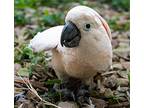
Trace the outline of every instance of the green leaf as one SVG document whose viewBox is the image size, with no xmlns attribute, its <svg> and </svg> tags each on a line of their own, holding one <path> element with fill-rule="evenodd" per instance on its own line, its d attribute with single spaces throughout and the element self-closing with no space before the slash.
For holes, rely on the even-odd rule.
<svg viewBox="0 0 144 108">
<path fill-rule="evenodd" d="M 27 76 L 28 78 L 29 74 L 28 69 L 26 68 L 21 68 L 18 72 L 20 76 Z"/>
<path fill-rule="evenodd" d="M 47 80 L 46 84 L 49 85 L 54 85 L 55 83 L 60 84 L 61 84 L 61 80 L 55 79 L 51 79 L 53 80 Z"/>
<path fill-rule="evenodd" d="M 130 83 L 130 71 L 128 74 L 128 79 Z"/>
</svg>

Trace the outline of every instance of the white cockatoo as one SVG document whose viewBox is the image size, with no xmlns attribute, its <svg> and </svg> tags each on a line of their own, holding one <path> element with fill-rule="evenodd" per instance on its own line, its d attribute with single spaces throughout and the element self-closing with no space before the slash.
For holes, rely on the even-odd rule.
<svg viewBox="0 0 144 108">
<path fill-rule="evenodd" d="M 67 13 L 65 20 L 65 25 L 56 26 L 42 32 L 37 33 L 37 35 L 31 40 L 29 45 L 32 49 L 32 50 L 36 52 L 52 50 L 52 64 L 58 78 L 69 82 L 68 84 L 69 86 L 73 84 L 72 88 L 80 87 L 75 85 L 77 85 L 77 79 L 78 79 L 83 82 L 83 83 L 88 84 L 95 75 L 100 72 L 104 72 L 108 69 L 109 69 L 112 63 L 112 55 L 111 34 L 110 29 L 109 27 L 105 20 L 94 10 L 88 7 L 84 6 L 77 6 L 73 8 Z M 70 79 L 75 79 L 73 80 L 68 80 Z"/>
</svg>

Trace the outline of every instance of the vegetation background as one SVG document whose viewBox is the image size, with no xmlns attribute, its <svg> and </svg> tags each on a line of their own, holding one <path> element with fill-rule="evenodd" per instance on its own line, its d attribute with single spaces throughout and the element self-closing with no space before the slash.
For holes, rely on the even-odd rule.
<svg viewBox="0 0 144 108">
<path fill-rule="evenodd" d="M 129 87 L 130 74 L 129 65 L 130 60 L 129 49 L 129 44 L 130 34 L 129 36 L 130 23 L 129 10 L 130 0 L 15 0 L 15 10 L 14 15 L 15 23 L 14 21 L 15 26 L 14 47 L 15 47 L 14 51 L 15 75 L 15 95 L 19 97 L 15 99 L 15 108 L 49 108 L 52 106 L 46 106 L 33 94 L 31 92 L 24 83 L 20 77 L 21 76 L 26 80 L 30 79 L 30 82 L 35 89 L 42 98 L 46 100 L 55 104 L 63 100 L 63 96 L 59 93 L 55 93 L 51 92 L 51 89 L 55 83 L 59 84 L 62 82 L 57 79 L 54 73 L 54 71 L 51 67 L 51 54 L 42 52 L 40 53 L 34 53 L 26 47 L 28 46 L 29 40 L 33 38 L 36 33 L 47 29 L 53 26 L 60 25 L 64 24 L 64 19 L 67 12 L 73 7 L 79 5 L 85 5 L 90 7 L 98 11 L 104 18 L 108 23 L 111 29 L 112 33 L 113 57 L 113 69 L 112 69 L 104 74 L 95 77 L 95 83 L 97 84 L 97 88 L 93 91 L 92 90 L 91 96 L 95 105 L 99 108 L 107 107 L 110 108 L 129 108 L 129 92 L 130 94 Z"/>
</svg>

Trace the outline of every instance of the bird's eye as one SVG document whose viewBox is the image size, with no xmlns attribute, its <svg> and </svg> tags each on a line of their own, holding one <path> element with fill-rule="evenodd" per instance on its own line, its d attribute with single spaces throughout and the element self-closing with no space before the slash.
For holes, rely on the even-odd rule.
<svg viewBox="0 0 144 108">
<path fill-rule="evenodd" d="M 84 29 L 85 31 L 89 31 L 91 27 L 91 25 L 89 24 L 85 24 Z"/>
<path fill-rule="evenodd" d="M 89 29 L 90 28 L 90 24 L 86 24 L 86 28 Z"/>
</svg>

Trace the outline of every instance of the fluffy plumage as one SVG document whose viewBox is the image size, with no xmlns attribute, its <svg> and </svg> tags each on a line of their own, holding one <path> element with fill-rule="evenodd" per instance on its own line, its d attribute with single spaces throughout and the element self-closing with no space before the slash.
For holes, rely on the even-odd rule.
<svg viewBox="0 0 144 108">
<path fill-rule="evenodd" d="M 64 80 L 68 78 L 68 77 L 72 77 L 80 79 L 85 82 L 92 78 L 95 75 L 99 72 L 103 72 L 107 70 L 111 66 L 112 62 L 112 54 L 111 37 L 111 33 L 108 25 L 106 22 L 97 12 L 90 8 L 85 6 L 79 6 L 72 8 L 67 14 L 67 15 L 65 19 L 65 23 L 71 22 L 77 27 L 81 34 L 81 38 L 77 47 L 71 47 L 73 48 L 66 47 L 61 45 L 60 41 L 62 37 L 62 34 L 64 26 L 59 26 L 53 27 L 47 30 L 37 34 L 30 42 L 30 46 L 35 52 L 51 50 L 53 55 L 52 56 L 52 61 L 53 67 L 56 73 L 59 78 Z M 85 26 L 90 23 L 90 28 Z"/>
</svg>

